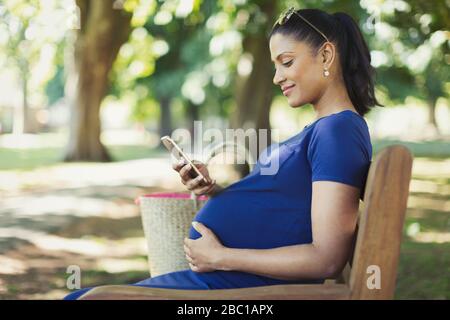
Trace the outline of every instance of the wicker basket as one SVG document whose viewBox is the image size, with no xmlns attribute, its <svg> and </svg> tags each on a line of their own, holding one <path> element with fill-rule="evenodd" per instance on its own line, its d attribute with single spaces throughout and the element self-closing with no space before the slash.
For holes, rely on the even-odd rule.
<svg viewBox="0 0 450 320">
<path fill-rule="evenodd" d="M 198 210 L 202 208 L 208 198 L 207 196 L 197 196 L 193 193 L 154 193 L 138 197 L 136 202 L 140 207 L 142 222 L 147 244 L 149 269 L 151 277 L 180 270 L 189 269 L 189 265 L 186 259 L 183 246 L 184 242 L 184 238 L 188 236 L 192 221 Z M 226 142 L 211 148 L 205 163 L 207 166 L 211 159 L 227 146 L 236 146 L 234 143 Z M 249 153 L 246 160 L 251 170 L 253 164 Z"/>
</svg>

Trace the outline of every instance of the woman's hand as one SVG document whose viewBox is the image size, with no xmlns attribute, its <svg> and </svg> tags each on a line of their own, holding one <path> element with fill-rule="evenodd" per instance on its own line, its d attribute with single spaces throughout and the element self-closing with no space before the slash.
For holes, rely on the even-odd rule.
<svg viewBox="0 0 450 320">
<path fill-rule="evenodd" d="M 189 191 L 193 191 L 197 195 L 210 195 L 214 193 L 218 188 L 216 181 L 211 179 L 206 165 L 201 162 L 196 160 L 192 161 L 197 168 L 202 174 L 211 183 L 205 183 L 201 177 L 201 175 L 193 179 L 188 172 L 192 169 L 190 165 L 185 163 L 182 158 L 179 162 L 173 164 L 173 169 L 178 172 L 181 178 L 181 182 L 186 186 Z"/>
<path fill-rule="evenodd" d="M 201 223 L 194 221 L 192 224 L 195 230 L 201 234 L 201 237 L 195 240 L 185 238 L 184 243 L 184 250 L 191 270 L 197 272 L 211 272 L 219 269 L 218 264 L 226 247 L 222 245 L 220 241 L 217 237 L 211 230 Z"/>
</svg>

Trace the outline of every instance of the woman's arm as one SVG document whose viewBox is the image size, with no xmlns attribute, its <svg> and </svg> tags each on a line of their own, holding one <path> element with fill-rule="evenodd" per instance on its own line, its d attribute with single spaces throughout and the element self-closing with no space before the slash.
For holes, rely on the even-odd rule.
<svg viewBox="0 0 450 320">
<path fill-rule="evenodd" d="M 317 181 L 313 183 L 312 208 L 312 228 L 313 242 L 309 244 L 294 245 L 270 249 L 239 249 L 223 247 L 210 229 L 203 225 L 194 226 L 203 236 L 196 240 L 186 240 L 185 250 L 192 269 L 199 272 L 216 270 L 237 271 L 252 273 L 278 279 L 287 280 L 327 278 L 335 277 L 344 267 L 351 252 L 353 236 L 356 224 L 359 202 L 359 189 L 348 185 L 329 181 Z"/>
<path fill-rule="evenodd" d="M 225 248 L 223 254 L 217 263 L 217 269 L 228 271 L 232 270 L 245 272 L 282 280 L 314 279 L 327 278 L 333 277 L 337 267 L 327 260 L 313 244 L 307 244 L 303 245 L 296 245 L 270 249 L 241 249 Z"/>
</svg>

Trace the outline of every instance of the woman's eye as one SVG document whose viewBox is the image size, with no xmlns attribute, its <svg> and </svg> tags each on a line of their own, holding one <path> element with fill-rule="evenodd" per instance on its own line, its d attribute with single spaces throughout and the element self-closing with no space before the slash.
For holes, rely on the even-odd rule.
<svg viewBox="0 0 450 320">
<path fill-rule="evenodd" d="M 283 66 L 288 67 L 291 65 L 292 65 L 293 61 L 294 60 L 289 60 L 291 61 L 288 61 L 284 63 L 282 63 Z M 277 69 L 275 65 L 274 68 L 275 73 Z"/>
</svg>

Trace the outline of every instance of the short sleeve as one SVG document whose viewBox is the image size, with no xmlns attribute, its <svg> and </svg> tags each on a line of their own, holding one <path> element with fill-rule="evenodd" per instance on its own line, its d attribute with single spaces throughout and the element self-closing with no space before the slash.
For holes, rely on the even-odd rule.
<svg viewBox="0 0 450 320">
<path fill-rule="evenodd" d="M 312 181 L 333 181 L 342 183 L 357 187 L 364 192 L 367 175 L 371 159 L 371 149 L 370 138 L 368 130 L 364 130 L 364 126 L 360 125 L 348 118 L 338 116 L 326 118 L 317 123 L 312 132 L 308 147 L 308 160 L 311 167 Z"/>
</svg>

